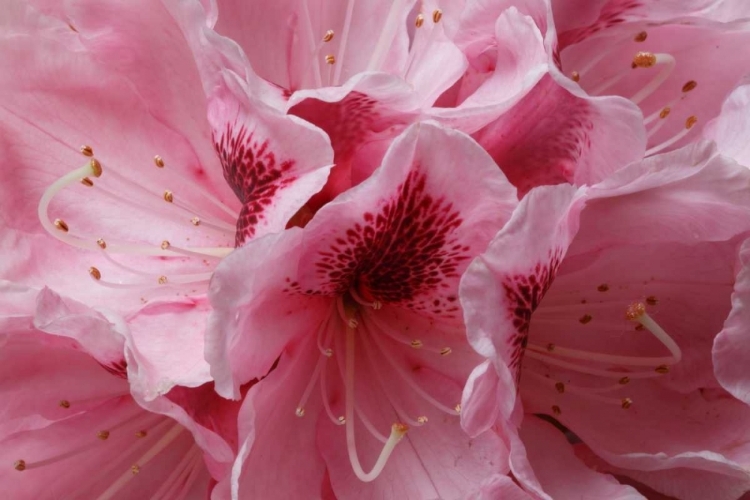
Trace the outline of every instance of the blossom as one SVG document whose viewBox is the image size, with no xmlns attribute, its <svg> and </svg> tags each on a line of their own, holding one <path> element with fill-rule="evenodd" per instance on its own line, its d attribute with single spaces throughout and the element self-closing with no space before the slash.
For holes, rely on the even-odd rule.
<svg viewBox="0 0 750 500">
<path fill-rule="evenodd" d="M 527 489 L 556 498 L 574 497 L 564 474 L 551 473 L 551 449 L 571 468 L 572 451 L 560 437 L 552 449 L 545 440 L 552 427 L 531 415 L 544 415 L 568 429 L 600 458 L 598 468 L 629 477 L 667 495 L 683 499 L 737 498 L 750 488 L 748 472 L 749 414 L 743 380 L 737 369 L 745 351 L 735 351 L 747 327 L 742 325 L 747 273 L 737 265 L 746 260 L 750 202 L 750 171 L 717 153 L 711 144 L 701 143 L 635 163 L 591 188 L 556 187 L 532 190 L 484 254 L 471 265 L 460 285 L 471 345 L 489 360 L 472 374 L 464 399 L 467 431 L 479 432 L 498 421 L 509 435 L 512 473 Z M 585 488 L 601 497 L 614 495 L 611 477 L 591 477 Z M 519 391 L 523 406 L 514 403 Z"/>
<path fill-rule="evenodd" d="M 242 497 L 288 498 L 321 484 L 326 469 L 335 495 L 344 498 L 366 495 L 406 498 L 457 497 L 479 489 L 483 482 L 504 473 L 504 446 L 491 431 L 471 442 L 459 426 L 461 388 L 470 370 L 480 361 L 466 342 L 457 293 L 458 279 L 471 258 L 481 252 L 515 207 L 515 191 L 484 151 L 466 136 L 425 122 L 408 128 L 392 145 L 374 176 L 322 208 L 304 229 L 295 228 L 249 242 L 218 265 L 209 292 L 214 307 L 207 336 L 207 355 L 219 394 L 236 398 L 241 384 L 271 372 L 248 392 L 240 414 L 240 452 L 232 481 L 233 493 Z M 460 168 L 463 182 L 455 183 L 454 172 Z M 296 460 L 287 459 L 292 448 Z M 396 446 L 403 438 L 409 445 Z"/>
<path fill-rule="evenodd" d="M 150 497 L 194 498 L 208 495 L 212 472 L 219 478 L 226 473 L 234 454 L 221 432 L 232 428 L 215 428 L 214 424 L 232 422 L 236 417 L 238 404 L 212 405 L 210 420 L 201 419 L 208 407 L 193 404 L 202 397 L 199 390 L 193 390 L 192 399 L 179 391 L 147 403 L 130 392 L 122 332 L 123 322 L 58 295 L 48 289 L 39 291 L 2 281 L 0 285 L 0 364 L 3 381 L 1 392 L 4 400 L 0 430 L 0 475 L 6 496 L 14 498 L 59 498 L 69 496 L 106 499 Z"/>
</svg>

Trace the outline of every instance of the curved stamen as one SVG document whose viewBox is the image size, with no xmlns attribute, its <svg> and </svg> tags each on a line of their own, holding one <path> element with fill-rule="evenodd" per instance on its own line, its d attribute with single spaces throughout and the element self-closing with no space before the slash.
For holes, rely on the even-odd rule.
<svg viewBox="0 0 750 500">
<path fill-rule="evenodd" d="M 411 348 L 423 350 L 439 354 L 442 354 L 446 348 L 437 348 L 424 344 L 423 340 L 404 337 L 398 332 L 389 327 L 388 325 L 380 321 L 380 318 L 375 314 L 368 314 L 367 319 L 382 333 L 399 343 L 410 346 Z"/>
<path fill-rule="evenodd" d="M 646 157 L 656 154 L 678 142 L 680 140 L 686 136 L 697 122 L 697 117 L 693 116 L 689 116 L 685 123 L 685 128 L 675 135 L 662 143 L 647 150 L 645 154 Z"/>
<path fill-rule="evenodd" d="M 671 353 L 675 364 L 681 361 L 682 355 L 680 347 L 677 344 L 667 333 L 663 328 L 659 325 L 647 314 L 643 303 L 637 303 L 630 306 L 626 313 L 626 319 L 633 321 L 638 322 L 651 332 Z"/>
<path fill-rule="evenodd" d="M 327 358 L 325 355 L 320 357 L 305 389 L 298 405 L 296 408 L 295 413 L 298 417 L 303 417 L 305 414 L 305 406 L 315 386 L 319 381 L 320 377 L 320 373 Z"/>
<path fill-rule="evenodd" d="M 342 33 L 342 36 L 337 57 L 336 58 L 340 63 L 336 67 L 333 77 L 333 81 L 328 83 L 331 85 L 339 85 L 341 74 L 345 53 L 350 30 L 351 28 L 355 0 L 347 0 L 347 6 Z"/>
<path fill-rule="evenodd" d="M 345 391 L 346 406 L 345 415 L 346 439 L 349 459 L 355 475 L 363 482 L 371 482 L 379 476 L 396 446 L 409 429 L 406 425 L 399 423 L 394 423 L 391 428 L 391 433 L 371 471 L 366 473 L 362 468 L 356 449 L 356 440 L 354 430 L 354 368 L 355 342 L 353 329 L 349 328 L 346 333 L 346 362 Z"/>
<path fill-rule="evenodd" d="M 334 415 L 330 405 L 328 396 L 327 387 L 327 366 L 324 366 L 321 371 L 320 378 L 321 396 L 325 410 L 328 416 L 332 423 L 336 425 L 343 425 L 345 422 L 345 416 L 340 416 L 338 417 Z"/>
<path fill-rule="evenodd" d="M 568 358 L 620 365 L 639 366 L 657 366 L 663 364 L 670 364 L 675 362 L 674 357 L 644 357 L 613 355 L 581 350 L 566 348 L 556 345 L 550 350 L 550 346 L 544 347 L 535 344 L 529 343 L 528 349 L 551 356 L 556 355 Z"/>
<path fill-rule="evenodd" d="M 611 371 L 583 366 L 574 363 L 568 362 L 545 355 L 532 350 L 527 350 L 525 356 L 542 362 L 551 365 L 572 370 L 576 372 L 608 378 L 614 378 L 619 379 L 626 376 L 632 379 L 646 379 L 661 376 L 661 372 L 656 371 L 657 367 L 654 371 L 644 372 L 635 372 Z"/>
<path fill-rule="evenodd" d="M 554 387 L 558 394 L 570 393 L 575 394 L 584 398 L 606 404 L 619 406 L 624 409 L 630 408 L 634 402 L 628 397 L 622 398 L 611 398 L 599 396 L 596 391 L 569 384 L 564 384 L 561 382 L 556 382 L 552 379 L 545 377 L 534 372 L 529 371 L 523 376 L 530 376 L 543 383 Z M 619 389 L 624 386 L 618 385 Z"/>
</svg>

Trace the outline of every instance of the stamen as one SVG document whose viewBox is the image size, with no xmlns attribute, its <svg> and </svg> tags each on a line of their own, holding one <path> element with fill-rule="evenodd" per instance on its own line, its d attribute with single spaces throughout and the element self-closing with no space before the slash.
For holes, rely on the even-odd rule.
<svg viewBox="0 0 750 500">
<path fill-rule="evenodd" d="M 637 42 L 643 42 L 647 39 L 648 35 L 649 34 L 645 31 L 642 31 L 635 36 L 634 41 Z"/>
<path fill-rule="evenodd" d="M 570 76 L 571 80 L 575 82 L 579 82 L 580 80 L 580 76 L 579 72 L 575 71 L 573 71 Z"/>
<path fill-rule="evenodd" d="M 685 123 L 685 128 L 671 138 L 665 141 L 658 145 L 653 147 L 646 151 L 645 156 L 647 157 L 658 153 L 667 148 L 671 146 L 680 140 L 687 135 L 695 124 L 697 123 L 698 119 L 696 116 L 689 116 Z"/>
<path fill-rule="evenodd" d="M 327 366 L 325 366 L 321 369 L 320 380 L 321 396 L 325 410 L 328 416 L 332 423 L 336 425 L 343 425 L 345 422 L 345 417 L 341 416 L 337 417 L 334 415 L 329 403 L 329 399 L 328 399 L 326 375 L 327 371 Z"/>
<path fill-rule="evenodd" d="M 328 30 L 327 30 L 323 38 L 323 42 L 330 42 L 334 37 L 334 31 L 330 29 Z"/>
<path fill-rule="evenodd" d="M 163 160 L 159 155 L 155 155 L 154 158 L 154 162 L 157 168 L 164 168 L 165 164 Z"/>
<path fill-rule="evenodd" d="M 437 9 L 433 11 L 432 17 L 433 21 L 435 24 L 439 23 L 442 18 L 443 14 L 441 10 Z"/>
<path fill-rule="evenodd" d="M 54 224 L 54 225 L 57 229 L 66 233 L 69 231 L 69 226 L 61 219 L 55 219 Z"/>
<path fill-rule="evenodd" d="M 350 287 L 349 293 L 354 300 L 361 305 L 367 307 L 371 307 L 377 310 L 381 309 L 383 304 L 378 301 L 369 302 L 362 297 L 357 291 L 354 287 Z"/>
<path fill-rule="evenodd" d="M 337 59 L 343 62 L 346 51 L 346 48 L 351 27 L 355 0 L 347 0 L 347 7 L 345 15 L 342 33 L 342 38 L 339 47 L 338 56 L 333 60 Z M 333 81 L 328 83 L 334 85 L 338 85 L 341 77 L 342 65 L 337 65 L 333 77 Z M 328 63 L 328 59 L 326 56 L 326 60 Z M 332 62 L 328 64 L 334 64 Z"/>
<path fill-rule="evenodd" d="M 377 347 L 383 356 L 388 362 L 394 370 L 407 384 L 414 392 L 437 408 L 450 415 L 458 415 L 457 411 L 441 403 L 426 392 L 416 383 L 410 375 L 406 373 L 396 360 L 392 357 L 386 348 L 380 342 L 379 336 L 370 331 L 370 336 Z"/>
<path fill-rule="evenodd" d="M 363 482 L 370 482 L 379 476 L 386 464 L 388 459 L 398 443 L 408 431 L 408 427 L 400 423 L 394 423 L 391 428 L 391 433 L 371 471 L 366 474 L 362 468 L 357 452 L 354 424 L 354 366 L 355 344 L 354 334 L 352 330 L 346 330 L 346 365 L 345 388 L 346 412 L 345 417 L 346 437 L 349 459 L 356 476 Z"/>
<path fill-rule="evenodd" d="M 415 27 L 417 28 L 421 28 L 424 22 L 424 15 L 420 13 L 420 14 L 417 15 L 415 19 Z"/>
<path fill-rule="evenodd" d="M 89 178 L 87 177 L 85 177 L 81 179 L 81 184 L 88 187 L 93 187 L 94 185 L 93 181 Z"/>
<path fill-rule="evenodd" d="M 600 396 L 598 394 L 622 388 L 622 385 L 609 386 L 604 388 L 587 388 L 555 381 L 532 371 L 526 370 L 523 376 L 528 376 L 546 385 L 554 388 L 558 394 L 563 394 L 568 393 L 577 395 L 590 400 L 612 405 L 619 405 L 626 409 L 632 405 L 633 401 L 629 398 L 611 398 Z"/>
<path fill-rule="evenodd" d="M 388 325 L 382 322 L 380 316 L 371 314 L 366 317 L 381 332 L 392 339 L 404 345 L 407 345 L 415 349 L 422 349 L 429 352 L 440 353 L 444 350 L 442 349 L 424 345 L 423 341 L 419 339 L 408 338 L 400 334 L 400 332 L 395 331 Z"/>
<path fill-rule="evenodd" d="M 165 190 L 163 194 L 163 198 L 166 202 L 171 203 L 173 203 L 174 197 L 173 193 L 169 190 Z"/>
<path fill-rule="evenodd" d="M 621 365 L 632 366 L 647 366 L 651 367 L 666 363 L 673 363 L 675 358 L 669 357 L 642 357 L 615 355 L 604 354 L 596 352 L 566 348 L 554 345 L 552 350 L 549 344 L 545 347 L 530 343 L 526 346 L 531 350 L 542 353 L 549 353 L 554 352 L 554 354 L 569 358 Z"/>
<path fill-rule="evenodd" d="M 656 60 L 655 64 L 663 65 L 664 67 L 651 81 L 638 92 L 629 99 L 636 104 L 638 104 L 648 97 L 660 87 L 670 76 L 676 65 L 675 59 L 670 54 L 655 54 Z"/>
<path fill-rule="evenodd" d="M 85 156 L 92 157 L 94 154 L 93 150 L 90 146 L 86 145 L 82 145 L 80 148 L 80 152 Z"/>
<path fill-rule="evenodd" d="M 697 87 L 697 82 L 693 80 L 691 80 L 684 84 L 682 88 L 682 93 L 686 93 L 691 91 Z"/>
<path fill-rule="evenodd" d="M 327 64 L 331 65 L 335 64 L 336 60 L 335 56 L 331 54 L 329 54 L 325 56 L 325 60 Z"/>
<path fill-rule="evenodd" d="M 583 366 L 558 359 L 545 354 L 542 354 L 530 349 L 524 354 L 530 358 L 537 360 L 547 364 L 564 368 L 581 373 L 609 378 L 621 379 L 623 377 L 628 377 L 631 379 L 644 379 L 659 376 L 658 374 L 652 371 L 644 372 L 634 372 L 612 371 Z"/>
<path fill-rule="evenodd" d="M 326 359 L 325 355 L 324 357 L 320 357 L 313 372 L 297 407 L 294 413 L 299 417 L 303 417 L 305 414 L 305 405 L 311 394 L 316 384 L 319 380 L 319 375 L 324 364 Z"/>
<path fill-rule="evenodd" d="M 99 496 L 97 500 L 108 500 L 112 498 L 132 479 L 133 475 L 140 471 L 140 469 L 146 465 L 157 455 L 176 439 L 185 429 L 179 424 L 175 424 L 162 438 L 143 455 L 139 458 L 133 466 L 130 471 L 125 472 L 106 490 Z"/>
</svg>

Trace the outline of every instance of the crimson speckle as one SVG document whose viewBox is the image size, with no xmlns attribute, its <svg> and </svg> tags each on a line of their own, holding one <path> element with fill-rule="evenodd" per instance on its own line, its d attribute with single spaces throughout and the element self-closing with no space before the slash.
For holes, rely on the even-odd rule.
<svg viewBox="0 0 750 500">
<path fill-rule="evenodd" d="M 293 182 L 297 178 L 289 173 L 295 164 L 293 160 L 278 161 L 268 141 L 257 141 L 244 125 L 236 129 L 229 123 L 218 140 L 214 135 L 214 145 L 222 165 L 225 179 L 243 205 L 236 225 L 235 244 L 240 246 L 255 234 L 257 224 L 264 218 L 264 212 L 272 203 L 279 189 Z"/>
<path fill-rule="evenodd" d="M 615 0 L 607 4 L 601 11 L 598 18 L 592 23 L 586 26 L 570 30 L 560 34 L 559 39 L 559 45 L 561 50 L 566 47 L 586 39 L 598 32 L 607 28 L 623 23 L 628 12 L 643 6 L 643 2 L 636 0 Z"/>
<path fill-rule="evenodd" d="M 413 309 L 450 317 L 458 310 L 443 293 L 448 293 L 445 278 L 457 278 L 459 265 L 469 257 L 465 246 L 458 244 L 455 231 L 462 223 L 459 212 L 448 202 L 441 198 L 435 198 L 426 192 L 426 177 L 416 166 L 393 196 L 384 203 L 379 211 L 364 213 L 361 221 L 342 233 L 328 249 L 320 252 L 320 260 L 315 264 L 317 275 L 325 281 L 321 293 L 341 294 L 353 287 L 370 299 L 392 304 L 401 304 Z M 418 295 L 431 292 L 429 299 L 420 300 Z"/>
<path fill-rule="evenodd" d="M 562 251 L 558 249 L 550 253 L 549 261 L 545 263 L 538 263 L 529 274 L 519 274 L 506 277 L 503 282 L 508 308 L 508 313 L 516 332 L 509 340 L 511 353 L 510 367 L 520 378 L 520 368 L 523 355 L 528 339 L 531 316 L 539 305 L 543 297 L 550 288 L 562 258 Z"/>
<path fill-rule="evenodd" d="M 127 363 L 124 359 L 119 361 L 118 361 L 107 364 L 100 363 L 101 366 L 111 374 L 124 379 L 127 379 Z"/>
</svg>

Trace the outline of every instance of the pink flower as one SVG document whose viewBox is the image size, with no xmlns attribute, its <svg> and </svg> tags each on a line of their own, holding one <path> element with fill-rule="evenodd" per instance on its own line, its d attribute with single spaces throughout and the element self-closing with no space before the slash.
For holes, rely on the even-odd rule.
<svg viewBox="0 0 750 500">
<path fill-rule="evenodd" d="M 484 151 L 464 135 L 429 124 L 412 125 L 392 145 L 374 176 L 323 207 L 303 230 L 296 228 L 251 242 L 225 259 L 216 270 L 209 293 L 214 309 L 209 325 L 207 355 L 219 394 L 236 398 L 241 384 L 272 372 L 249 391 L 242 407 L 239 426 L 241 446 L 231 485 L 235 498 L 287 498 L 317 494 L 326 471 L 336 498 L 371 496 L 381 498 L 456 498 L 478 490 L 484 482 L 507 473 L 505 447 L 491 431 L 472 441 L 459 427 L 460 395 L 468 373 L 480 360 L 467 344 L 457 293 L 458 279 L 472 257 L 482 251 L 516 205 L 514 190 Z M 455 171 L 461 170 L 461 183 L 455 182 Z"/>
<path fill-rule="evenodd" d="M 570 485 L 566 471 L 576 466 L 569 446 L 558 432 L 554 446 L 547 440 L 553 420 L 585 443 L 606 465 L 598 468 L 629 477 L 664 494 L 686 500 L 706 498 L 733 499 L 750 489 L 750 408 L 737 398 L 747 401 L 745 357 L 747 274 L 747 243 L 750 232 L 750 171 L 719 155 L 710 145 L 702 143 L 667 154 L 659 155 L 630 166 L 591 188 L 554 187 L 532 191 L 483 255 L 472 264 L 461 282 L 461 297 L 471 344 L 489 360 L 474 372 L 464 396 L 464 425 L 473 435 L 498 422 L 508 435 L 512 474 L 538 498 L 577 498 L 580 487 L 601 498 L 630 498 L 634 493 L 599 474 L 589 473 L 585 483 Z M 515 405 L 518 390 L 524 406 Z"/>
<path fill-rule="evenodd" d="M 47 289 L 38 292 L 2 281 L 0 289 L 0 369 L 3 382 L 0 392 L 4 402 L 0 417 L 0 480 L 7 498 L 88 498 L 111 499 L 152 498 L 208 498 L 212 474 L 219 479 L 225 474 L 235 453 L 221 434 L 236 419 L 238 404 L 229 402 L 211 406 L 210 418 L 206 418 L 207 406 L 194 404 L 207 396 L 199 390 L 174 391 L 149 403 L 130 393 L 123 350 L 122 322 L 59 296 Z"/>
</svg>

